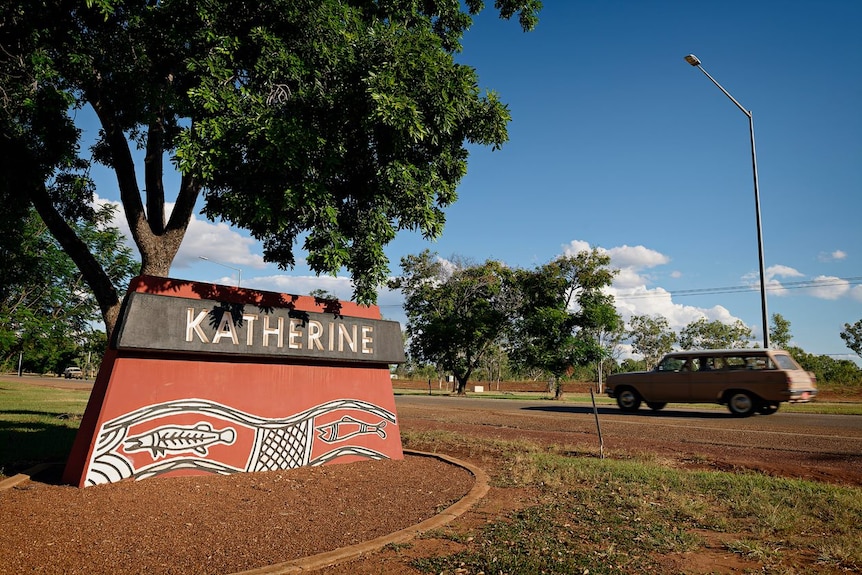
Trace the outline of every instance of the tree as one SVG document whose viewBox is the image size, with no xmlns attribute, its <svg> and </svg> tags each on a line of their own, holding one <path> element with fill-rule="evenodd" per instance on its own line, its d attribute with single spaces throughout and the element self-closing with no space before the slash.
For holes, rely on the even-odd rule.
<svg viewBox="0 0 862 575">
<path fill-rule="evenodd" d="M 661 316 L 636 315 L 631 318 L 630 323 L 629 337 L 631 338 L 633 351 L 644 356 L 644 362 L 648 370 L 654 368 L 663 355 L 671 351 L 677 339 L 676 333 L 670 329 L 667 319 Z"/>
<path fill-rule="evenodd" d="M 679 336 L 679 344 L 684 349 L 722 349 L 745 348 L 749 346 L 749 342 L 752 336 L 751 331 L 740 319 L 731 324 L 725 324 L 718 320 L 708 321 L 705 317 L 687 325 L 681 332 Z"/>
<path fill-rule="evenodd" d="M 577 366 L 585 366 L 597 361 L 606 354 L 594 335 L 603 329 L 612 330 L 619 320 L 614 307 L 612 297 L 603 293 L 603 288 L 609 286 L 616 272 L 607 268 L 611 258 L 596 249 L 581 252 L 574 256 L 563 256 L 534 270 L 521 270 L 517 272 L 518 299 L 512 334 L 513 357 L 522 368 L 539 368 L 552 375 L 555 398 L 562 396 L 562 379 Z"/>
<path fill-rule="evenodd" d="M 509 319 L 510 270 L 498 262 L 490 260 L 481 265 L 471 265 L 457 260 L 448 265 L 426 249 L 420 254 L 407 256 L 401 259 L 402 276 L 389 282 L 391 288 L 401 290 L 405 298 L 404 308 L 408 319 L 406 328 L 411 356 L 437 365 L 453 374 L 458 383 L 457 394 L 464 395 L 470 377 L 506 329 Z"/>
<path fill-rule="evenodd" d="M 845 359 L 836 359 L 827 355 L 818 355 L 810 354 L 797 347 L 791 347 L 787 349 L 804 370 L 813 372 L 818 382 L 845 384 L 855 385 L 862 383 L 862 370 L 852 361 Z"/>
<path fill-rule="evenodd" d="M 82 346 L 100 338 L 93 335 L 93 323 L 100 319 L 99 308 L 91 292 L 87 289 L 80 272 L 50 234 L 36 212 L 31 209 L 19 228 L 10 234 L 18 236 L 21 243 L 16 246 L 5 245 L 0 248 L 0 259 L 3 263 L 3 280 L 0 284 L 0 360 L 7 366 L 23 354 L 25 368 L 36 372 L 57 371 L 76 361 Z M 106 206 L 94 212 L 94 223 L 75 224 L 75 232 L 84 242 L 118 289 L 128 281 L 138 264 L 131 256 L 131 249 L 126 246 L 118 229 L 110 226 L 114 208 Z"/>
<path fill-rule="evenodd" d="M 109 334 L 117 319 L 121 299 L 111 279 L 75 231 L 74 222 L 92 221 L 94 185 L 88 170 L 97 163 L 115 172 L 123 208 L 141 257 L 141 274 L 165 276 L 180 245 L 199 197 L 204 198 L 203 214 L 242 227 L 263 243 L 264 258 L 286 269 L 293 266 L 299 237 L 314 272 L 334 274 L 344 268 L 351 274 L 358 302 L 372 303 L 389 267 L 383 248 L 402 229 L 418 230 L 427 239 L 440 235 L 445 219 L 443 210 L 457 199 L 456 187 L 466 171 L 467 143 L 500 147 L 507 139 L 508 110 L 494 93 L 480 94 L 476 70 L 454 61 L 462 36 L 484 4 L 478 0 L 405 2 L 368 2 L 364 0 L 276 0 L 237 4 L 229 0 L 137 2 L 130 0 L 78 0 L 39 2 L 8 0 L 0 11 L 0 156 L 3 160 L 0 194 L 34 206 L 56 239 L 77 265 L 97 299 Z M 540 0 L 497 0 L 494 5 L 505 20 L 516 15 L 524 31 L 535 27 Z M 84 107 L 93 110 L 100 129 L 92 146 L 83 141 L 78 119 Z M 164 185 L 165 158 L 182 174 L 170 214 L 165 209 L 172 192 Z"/>
<path fill-rule="evenodd" d="M 848 323 L 844 323 L 844 330 L 840 333 L 840 337 L 844 340 L 848 348 L 855 352 L 858 356 L 862 357 L 862 318 L 852 325 Z"/>
<path fill-rule="evenodd" d="M 770 328 L 770 341 L 772 346 L 777 349 L 787 349 L 790 345 L 792 337 L 790 330 L 790 321 L 784 319 L 782 315 L 777 313 L 772 315 L 772 324 Z"/>
</svg>

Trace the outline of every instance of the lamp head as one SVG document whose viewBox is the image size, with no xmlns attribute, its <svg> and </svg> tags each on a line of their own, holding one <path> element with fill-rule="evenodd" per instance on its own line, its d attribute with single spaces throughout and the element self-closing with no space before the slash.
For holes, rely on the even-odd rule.
<svg viewBox="0 0 862 575">
<path fill-rule="evenodd" d="M 693 66 L 699 66 L 701 63 L 699 59 L 693 54 L 688 54 L 690 55 L 685 56 L 685 60 L 690 64 Z"/>
</svg>

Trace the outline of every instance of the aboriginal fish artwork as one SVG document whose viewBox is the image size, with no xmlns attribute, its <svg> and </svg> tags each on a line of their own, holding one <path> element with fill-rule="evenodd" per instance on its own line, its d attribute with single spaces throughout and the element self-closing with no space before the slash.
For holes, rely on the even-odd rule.
<svg viewBox="0 0 862 575">
<path fill-rule="evenodd" d="M 382 439 L 386 439 L 386 433 L 384 429 L 386 422 L 382 420 L 378 423 L 373 425 L 354 418 L 349 416 L 345 416 L 337 421 L 323 426 L 315 427 L 319 438 L 328 443 L 333 443 L 345 440 L 360 435 L 371 433 L 375 433 Z"/>
<path fill-rule="evenodd" d="M 385 426 L 397 424 L 395 414 L 381 407 L 361 400 L 341 399 L 324 403 L 285 418 L 262 418 L 210 400 L 185 399 L 146 406 L 106 422 L 99 429 L 84 483 L 91 485 L 115 482 L 130 478 L 141 479 L 181 470 L 220 474 L 263 471 L 322 465 L 344 456 L 357 456 L 372 459 L 383 459 L 388 457 L 381 452 L 359 445 L 351 445 L 348 440 L 364 435 L 374 435 L 382 440 L 386 438 Z M 219 461 L 207 457 L 211 448 L 219 444 L 229 445 L 232 451 L 231 460 Z M 170 421 L 176 416 L 201 418 L 194 425 L 179 425 Z M 142 464 L 133 455 L 147 451 L 154 461 Z M 332 413 L 353 412 L 332 422 Z M 321 452 L 320 446 L 333 446 L 327 451 Z M 319 442 L 316 449 L 317 456 L 312 457 L 315 442 Z M 164 423 L 151 429 L 147 425 Z M 216 424 L 208 423 L 202 419 L 214 420 Z"/>
<path fill-rule="evenodd" d="M 175 453 L 192 451 L 202 456 L 207 456 L 209 446 L 219 443 L 230 445 L 236 440 L 236 431 L 229 427 L 222 430 L 216 431 L 210 423 L 202 422 L 192 426 L 167 425 L 155 429 L 145 434 L 129 437 L 124 442 L 126 451 L 150 450 L 154 459 L 169 453 Z"/>
</svg>

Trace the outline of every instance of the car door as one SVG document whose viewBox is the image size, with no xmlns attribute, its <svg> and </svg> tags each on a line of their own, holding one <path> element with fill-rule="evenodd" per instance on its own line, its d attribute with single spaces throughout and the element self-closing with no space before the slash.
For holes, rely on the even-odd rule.
<svg viewBox="0 0 862 575">
<path fill-rule="evenodd" d="M 692 369 L 697 367 L 687 360 L 678 370 L 664 369 L 660 368 L 651 373 L 648 385 L 641 391 L 645 400 L 651 402 L 686 402 L 690 392 Z"/>
</svg>

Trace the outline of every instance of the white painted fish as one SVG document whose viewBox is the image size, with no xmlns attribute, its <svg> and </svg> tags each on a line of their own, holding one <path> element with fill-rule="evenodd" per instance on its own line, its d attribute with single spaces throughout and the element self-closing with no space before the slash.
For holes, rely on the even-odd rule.
<svg viewBox="0 0 862 575">
<path fill-rule="evenodd" d="M 215 430 L 211 424 L 206 422 L 201 422 L 191 426 L 168 425 L 156 428 L 142 435 L 128 437 L 125 441 L 125 450 L 130 452 L 144 450 L 150 450 L 154 459 L 169 453 L 193 452 L 203 457 L 207 457 L 209 446 L 220 443 L 227 445 L 232 444 L 236 438 L 236 431 L 230 427 L 220 430 Z"/>
<path fill-rule="evenodd" d="M 348 416 L 344 416 L 339 420 L 329 424 L 315 427 L 319 438 L 325 442 L 332 443 L 360 435 L 375 433 L 382 439 L 386 439 L 386 433 L 384 428 L 387 422 L 383 420 L 376 424 L 370 424 Z"/>
</svg>

